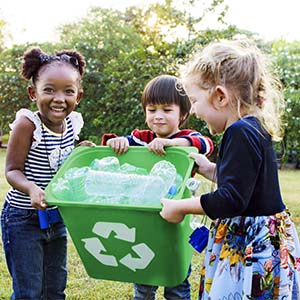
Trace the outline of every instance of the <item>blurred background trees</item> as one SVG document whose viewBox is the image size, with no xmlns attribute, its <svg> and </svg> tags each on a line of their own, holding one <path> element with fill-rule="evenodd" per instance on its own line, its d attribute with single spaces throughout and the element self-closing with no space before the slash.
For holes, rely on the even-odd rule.
<svg viewBox="0 0 300 300">
<path fill-rule="evenodd" d="M 183 0 L 180 9 L 175 6 L 172 0 L 166 0 L 161 4 L 151 4 L 144 8 L 130 7 L 123 11 L 93 7 L 89 11 L 84 17 L 75 22 L 62 25 L 59 29 L 59 40 L 56 44 L 44 43 L 38 45 L 46 52 L 53 53 L 55 49 L 75 49 L 81 52 L 85 57 L 87 62 L 86 73 L 83 79 L 84 97 L 80 103 L 78 109 L 83 115 L 85 122 L 81 138 L 92 140 L 98 144 L 104 132 L 113 132 L 120 135 L 127 135 L 136 127 L 141 129 L 146 128 L 141 103 L 141 94 L 146 83 L 155 76 L 165 73 L 179 75 L 180 68 L 197 49 L 211 41 L 225 38 L 230 39 L 243 35 L 251 38 L 272 57 L 276 71 L 280 76 L 283 83 L 286 102 L 286 109 L 284 113 L 285 129 L 284 141 L 276 147 L 280 153 L 288 153 L 297 157 L 300 152 L 300 103 L 298 99 L 300 90 L 300 41 L 288 42 L 281 40 L 266 42 L 254 33 L 242 30 L 225 22 L 227 8 L 223 0 L 215 0 L 201 11 L 196 17 L 193 10 L 197 0 Z M 17 110 L 23 107 L 31 107 L 32 103 L 26 95 L 26 88 L 28 84 L 20 75 L 22 56 L 25 50 L 34 45 L 30 44 L 13 45 L 11 48 L 0 47 L 0 123 L 3 133 L 9 133 L 9 123 L 13 121 Z M 214 12 L 215 19 L 222 25 L 222 29 L 218 30 L 206 29 L 203 23 L 207 14 Z M 188 120 L 187 126 L 198 130 L 204 134 L 209 134 L 204 123 L 192 117 Z M 6 38 L 5 22 L 0 20 L 0 42 Z M 221 136 L 214 136 L 214 142 L 218 144 Z M 287 154 L 284 159 L 289 159 Z"/>
</svg>

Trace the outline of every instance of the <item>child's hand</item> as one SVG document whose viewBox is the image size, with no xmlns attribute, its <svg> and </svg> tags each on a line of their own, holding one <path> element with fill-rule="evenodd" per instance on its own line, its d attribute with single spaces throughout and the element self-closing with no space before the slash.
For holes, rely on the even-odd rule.
<svg viewBox="0 0 300 300">
<path fill-rule="evenodd" d="M 29 191 L 29 195 L 31 200 L 31 203 L 34 208 L 43 210 L 47 208 L 46 202 L 45 191 L 41 189 L 41 188 L 34 184 L 33 184 Z"/>
<path fill-rule="evenodd" d="M 160 200 L 163 205 L 163 207 L 160 213 L 161 216 L 167 221 L 171 223 L 178 223 L 182 221 L 184 219 L 185 215 L 186 214 L 181 213 L 179 205 L 180 203 L 180 201 L 173 200 L 164 198 Z"/>
<path fill-rule="evenodd" d="M 83 140 L 85 141 L 81 141 L 78 145 L 78 146 L 82 146 L 95 147 L 96 145 L 96 144 L 88 140 Z"/>
<path fill-rule="evenodd" d="M 109 139 L 106 144 L 111 147 L 113 151 L 117 154 L 121 154 L 126 153 L 129 147 L 129 143 L 127 139 L 128 138 L 122 137 L 117 137 L 115 138 Z"/>
<path fill-rule="evenodd" d="M 172 146 L 172 140 L 170 139 L 160 138 L 156 138 L 148 144 L 148 147 L 149 151 L 161 156 L 164 156 L 166 153 L 164 149 L 164 147 L 168 146 Z"/>
<path fill-rule="evenodd" d="M 197 164 L 197 167 L 196 171 L 205 177 L 213 181 L 215 181 L 214 175 L 215 171 L 215 167 L 216 167 L 215 163 L 210 162 L 208 158 L 205 155 L 197 153 L 190 153 L 189 156 L 190 158 L 194 159 L 196 164 Z"/>
</svg>

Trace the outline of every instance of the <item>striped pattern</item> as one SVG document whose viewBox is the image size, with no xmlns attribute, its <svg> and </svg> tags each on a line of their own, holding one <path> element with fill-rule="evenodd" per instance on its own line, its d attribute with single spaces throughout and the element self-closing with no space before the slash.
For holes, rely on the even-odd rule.
<svg viewBox="0 0 300 300">
<path fill-rule="evenodd" d="M 197 148 L 200 153 L 205 155 L 210 156 L 214 149 L 213 143 L 211 139 L 207 137 L 202 135 L 198 132 L 194 130 L 187 129 L 183 129 L 169 137 L 169 139 L 180 138 L 184 138 L 189 140 L 191 145 Z M 134 129 L 130 136 L 127 136 L 128 141 L 130 146 L 145 146 L 156 138 L 155 132 L 148 130 L 142 130 Z"/>
<path fill-rule="evenodd" d="M 183 129 L 169 137 L 169 139 L 180 138 L 184 138 L 189 140 L 191 145 L 197 148 L 200 153 L 205 155 L 208 157 L 213 153 L 214 147 L 212 140 L 209 137 L 201 135 L 200 133 L 194 130 L 188 129 Z M 130 135 L 126 136 L 128 140 L 130 146 L 146 146 L 156 138 L 156 134 L 150 130 L 144 130 L 134 129 Z M 117 137 L 117 135 L 113 133 L 108 133 L 103 135 L 101 143 L 102 145 L 106 145 L 109 139 Z"/>
<path fill-rule="evenodd" d="M 40 143 L 34 148 L 30 149 L 30 150 L 25 161 L 24 169 L 24 173 L 27 179 L 33 182 L 44 190 L 48 184 L 56 173 L 58 168 L 71 152 L 74 147 L 74 134 L 72 124 L 70 118 L 66 117 L 66 129 L 63 135 L 53 133 L 41 124 L 42 128 L 42 138 Z M 10 204 L 11 206 L 23 209 L 34 209 L 31 205 L 31 201 L 29 196 L 13 188 L 6 194 L 6 199 Z"/>
</svg>

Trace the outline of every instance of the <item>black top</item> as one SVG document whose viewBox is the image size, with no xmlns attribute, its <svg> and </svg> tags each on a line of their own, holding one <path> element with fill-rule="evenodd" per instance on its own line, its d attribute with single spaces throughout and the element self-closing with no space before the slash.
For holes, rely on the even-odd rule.
<svg viewBox="0 0 300 300">
<path fill-rule="evenodd" d="M 211 219 L 239 216 L 253 216 L 272 215 L 286 209 L 281 197 L 278 177 L 278 172 L 276 158 L 271 138 L 261 126 L 258 120 L 254 116 L 249 116 L 234 123 L 226 129 L 220 146 L 220 150 L 216 165 L 218 189 L 214 192 L 202 195 L 200 201 L 205 212 Z"/>
</svg>

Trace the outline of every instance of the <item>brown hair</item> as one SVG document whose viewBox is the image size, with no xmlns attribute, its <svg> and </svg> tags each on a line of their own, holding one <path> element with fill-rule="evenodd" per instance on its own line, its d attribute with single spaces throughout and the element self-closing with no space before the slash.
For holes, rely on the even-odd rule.
<svg viewBox="0 0 300 300">
<path fill-rule="evenodd" d="M 177 88 L 177 77 L 169 75 L 161 75 L 154 78 L 148 82 L 144 89 L 142 96 L 142 106 L 145 113 L 146 109 L 146 106 L 156 104 L 175 104 L 179 106 L 180 110 L 180 126 L 189 116 L 191 105 L 188 97 L 184 91 Z"/>
</svg>

